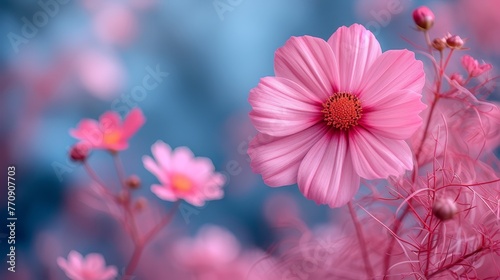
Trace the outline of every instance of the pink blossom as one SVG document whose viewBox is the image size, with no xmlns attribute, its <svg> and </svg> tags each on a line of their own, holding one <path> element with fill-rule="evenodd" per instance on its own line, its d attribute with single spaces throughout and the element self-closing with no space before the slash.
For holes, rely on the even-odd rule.
<svg viewBox="0 0 500 280">
<path fill-rule="evenodd" d="M 113 151 L 118 151 L 127 149 L 129 140 L 145 122 L 145 118 L 142 112 L 139 108 L 133 108 L 122 122 L 120 116 L 115 112 L 109 111 L 100 116 L 99 122 L 91 119 L 85 119 L 80 122 L 77 128 L 70 131 L 70 134 L 74 137 L 80 140 L 91 148 L 96 149 L 105 149 Z"/>
<path fill-rule="evenodd" d="M 275 53 L 275 77 L 266 77 L 250 92 L 249 101 L 253 108 L 250 115 L 253 124 L 260 133 L 250 142 L 249 153 L 253 170 L 262 175 L 266 184 L 275 187 L 298 183 L 298 187 L 306 197 L 320 203 L 336 207 L 346 204 L 359 189 L 360 177 L 368 179 L 385 178 L 392 175 L 397 176 L 413 168 L 412 153 L 406 141 L 421 125 L 422 121 L 418 114 L 426 107 L 421 101 L 421 92 L 425 79 L 422 63 L 414 58 L 414 53 L 407 50 L 393 50 L 382 53 L 380 46 L 373 34 L 360 25 L 356 24 L 349 27 L 340 27 L 327 42 L 318 38 L 307 36 L 292 38 Z"/>
<path fill-rule="evenodd" d="M 94 96 L 104 100 L 108 100 L 117 96 L 118 93 L 122 91 L 126 78 L 126 74 L 121 61 L 113 53 L 94 50 L 85 50 L 78 54 L 74 66 L 76 74 L 84 89 Z"/>
<path fill-rule="evenodd" d="M 117 275 L 117 268 L 114 266 L 106 266 L 105 261 L 101 254 L 94 253 L 88 254 L 84 259 L 81 254 L 75 251 L 71 251 L 68 256 L 67 260 L 61 257 L 57 258 L 57 263 L 62 270 L 66 273 L 67 277 L 73 280 L 107 280 L 114 279 Z"/>
<path fill-rule="evenodd" d="M 476 77 L 492 69 L 492 65 L 490 64 L 485 63 L 479 64 L 477 60 L 476 60 L 472 57 L 468 55 L 464 55 L 461 61 L 463 66 L 467 71 L 471 77 Z"/>
<path fill-rule="evenodd" d="M 203 157 L 194 157 L 193 153 L 186 147 L 179 147 L 172 151 L 169 145 L 161 141 L 157 141 L 152 147 L 152 153 L 155 158 L 155 160 L 148 156 L 143 156 L 143 161 L 145 168 L 155 175 L 161 184 L 152 185 L 151 190 L 154 193 L 161 199 L 169 201 L 175 201 L 182 199 L 195 206 L 203 206 L 206 200 L 213 200 L 222 198 L 223 194 L 222 187 L 225 182 L 225 178 L 222 174 L 214 172 L 214 165 L 210 159 Z"/>
</svg>

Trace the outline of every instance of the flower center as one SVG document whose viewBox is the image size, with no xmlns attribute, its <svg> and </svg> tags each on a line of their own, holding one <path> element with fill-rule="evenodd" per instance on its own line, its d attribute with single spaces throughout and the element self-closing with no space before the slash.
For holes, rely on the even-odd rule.
<svg viewBox="0 0 500 280">
<path fill-rule="evenodd" d="M 362 115 L 362 110 L 361 103 L 357 97 L 349 93 L 339 92 L 329 97 L 323 104 L 324 109 L 320 112 L 324 113 L 324 121 L 329 125 L 341 130 L 347 130 L 354 126 L 358 125 L 358 121 Z"/>
<path fill-rule="evenodd" d="M 176 191 L 181 192 L 189 192 L 193 187 L 193 183 L 189 177 L 185 175 L 177 173 L 172 176 L 171 179 L 172 186 Z"/>
<path fill-rule="evenodd" d="M 121 138 L 121 133 L 117 131 L 111 131 L 113 132 L 105 133 L 104 135 L 104 139 L 103 139 L 105 144 L 109 145 L 118 143 Z"/>
</svg>

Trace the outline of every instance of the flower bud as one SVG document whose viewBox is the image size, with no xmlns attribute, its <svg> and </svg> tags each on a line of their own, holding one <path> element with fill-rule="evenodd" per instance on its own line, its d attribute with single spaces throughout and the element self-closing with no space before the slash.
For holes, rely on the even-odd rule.
<svg viewBox="0 0 500 280">
<path fill-rule="evenodd" d="M 444 221 L 452 219 L 458 211 L 457 208 L 455 201 L 450 198 L 442 198 L 435 201 L 432 209 L 433 213 L 436 217 L 442 221 Z"/>
<path fill-rule="evenodd" d="M 456 81 L 458 84 L 463 86 L 465 82 L 465 81 L 462 75 L 461 75 L 457 73 L 453 73 L 450 77 L 451 82 L 452 81 Z"/>
<path fill-rule="evenodd" d="M 136 189 L 140 187 L 141 186 L 141 182 L 140 178 L 136 175 L 130 175 L 125 181 L 125 185 L 131 189 Z"/>
<path fill-rule="evenodd" d="M 147 199 L 143 197 L 140 197 L 135 201 L 134 206 L 134 210 L 138 212 L 143 210 L 143 209 L 147 207 Z"/>
<path fill-rule="evenodd" d="M 78 162 L 84 162 L 88 156 L 89 150 L 87 145 L 83 143 L 78 143 L 74 145 L 73 145 L 70 150 L 69 155 L 71 159 L 72 160 Z"/>
<path fill-rule="evenodd" d="M 413 17 L 414 21 L 419 28 L 423 30 L 428 30 L 433 26 L 435 17 L 433 13 L 429 8 L 425 6 L 421 6 L 413 11 Z"/>
<path fill-rule="evenodd" d="M 129 193 L 125 191 L 121 191 L 121 192 L 117 194 L 116 199 L 116 201 L 120 204 L 124 204 L 124 205 L 128 203 L 130 199 Z"/>
<path fill-rule="evenodd" d="M 432 47 L 437 50 L 440 51 L 444 50 L 447 46 L 446 39 L 444 38 L 435 38 L 432 42 Z"/>
<path fill-rule="evenodd" d="M 464 43 L 463 39 L 459 36 L 458 35 L 454 35 L 452 36 L 448 36 L 446 39 L 446 43 L 448 46 L 449 47 L 453 49 L 460 49 L 463 47 Z"/>
</svg>

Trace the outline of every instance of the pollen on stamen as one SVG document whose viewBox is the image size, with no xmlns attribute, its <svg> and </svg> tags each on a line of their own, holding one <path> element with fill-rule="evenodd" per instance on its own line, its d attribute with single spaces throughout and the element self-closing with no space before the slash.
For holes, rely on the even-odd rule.
<svg viewBox="0 0 500 280">
<path fill-rule="evenodd" d="M 341 130 L 347 130 L 353 127 L 358 125 L 358 121 L 362 115 L 362 110 L 361 103 L 357 97 L 349 93 L 339 92 L 329 97 L 323 104 L 324 109 L 320 112 L 324 113 L 324 121 L 329 125 Z"/>
</svg>

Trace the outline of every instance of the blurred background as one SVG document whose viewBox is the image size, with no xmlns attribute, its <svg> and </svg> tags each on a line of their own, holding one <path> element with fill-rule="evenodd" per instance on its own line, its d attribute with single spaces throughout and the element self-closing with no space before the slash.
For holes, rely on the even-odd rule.
<svg viewBox="0 0 500 280">
<path fill-rule="evenodd" d="M 339 26 L 360 23 L 375 33 L 384 50 L 402 48 L 414 49 L 410 42 L 423 46 L 422 35 L 413 29 L 411 11 L 425 3 L 436 13 L 436 24 L 431 33 L 433 37 L 441 37 L 447 32 L 467 38 L 468 54 L 497 66 L 500 49 L 500 3 L 494 0 L 476 2 L 464 0 L 448 1 L 375 0 L 342 1 L 320 0 L 168 0 L 2 0 L 0 7 L 0 33 L 3 37 L 0 52 L 0 141 L 2 174 L 6 174 L 7 166 L 16 165 L 16 251 L 16 274 L 6 271 L 7 229 L 0 227 L 1 264 L 0 279 L 66 279 L 54 260 L 74 249 L 83 253 L 98 252 L 104 255 L 108 264 L 115 264 L 120 271 L 130 256 L 128 240 L 117 223 L 107 215 L 87 205 L 84 198 L 91 182 L 82 167 L 68 160 L 68 150 L 76 141 L 68 133 L 83 118 L 97 118 L 107 110 L 115 110 L 123 116 L 133 107 L 141 107 L 148 121 L 133 138 L 129 149 L 121 154 L 127 173 L 140 175 L 144 186 L 136 194 L 146 197 L 167 210 L 172 203 L 161 201 L 148 190 L 157 179 L 143 168 L 141 156 L 151 154 L 150 146 L 159 139 L 174 147 L 187 146 L 197 155 L 212 158 L 217 170 L 227 175 L 224 199 L 208 203 L 204 208 L 196 209 L 188 218 L 178 213 L 169 228 L 159 239 L 175 236 L 192 236 L 205 224 L 218 225 L 232 232 L 245 248 L 256 248 L 265 251 L 279 241 L 271 221 L 278 216 L 294 212 L 311 227 L 338 218 L 338 212 L 305 199 L 295 186 L 271 189 L 264 184 L 260 176 L 252 173 L 246 151 L 249 141 L 256 133 L 249 121 L 248 93 L 262 77 L 273 75 L 273 53 L 292 36 L 309 35 L 328 39 Z M 104 152 L 94 152 L 89 162 L 107 182 L 117 182 L 111 157 Z M 0 220 L 7 219 L 7 191 L 2 186 Z M 154 86 L 144 89 L 144 78 L 149 75 L 154 78 Z M 151 246 L 148 250 L 154 252 L 164 247 Z"/>
</svg>

